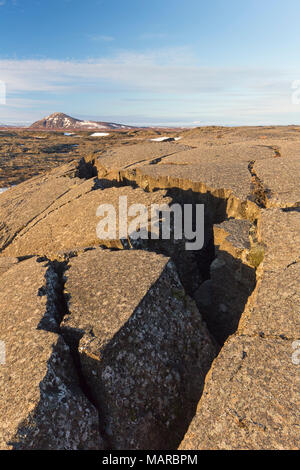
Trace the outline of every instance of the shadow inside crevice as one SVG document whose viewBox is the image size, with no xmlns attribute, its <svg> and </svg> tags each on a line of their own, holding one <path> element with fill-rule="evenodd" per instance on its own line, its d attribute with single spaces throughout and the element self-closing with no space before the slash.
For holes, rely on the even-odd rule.
<svg viewBox="0 0 300 470">
<path fill-rule="evenodd" d="M 213 228 L 215 224 L 219 224 L 228 219 L 227 211 L 228 199 L 217 197 L 209 191 L 201 194 L 190 189 L 186 190 L 176 187 L 166 189 L 153 187 L 152 192 L 161 190 L 165 192 L 166 201 L 171 199 L 170 207 L 174 204 L 179 204 L 182 210 L 182 225 L 184 229 L 184 207 L 187 203 L 193 207 L 192 229 L 196 231 L 196 204 L 204 204 L 204 244 L 200 250 L 186 250 L 187 239 L 183 236 L 182 240 L 174 240 L 174 218 L 171 212 L 171 224 L 170 239 L 166 240 L 162 239 L 161 222 L 159 239 L 151 239 L 150 232 L 147 239 L 130 240 L 123 240 L 123 248 L 145 250 L 164 255 L 171 258 L 175 265 L 182 284 L 187 294 L 195 299 L 199 309 L 207 324 L 210 332 L 221 347 L 228 337 L 236 331 L 241 316 L 248 299 L 255 287 L 256 281 L 255 269 L 226 252 L 223 253 L 223 262 L 225 266 L 218 279 L 211 280 L 211 269 L 212 263 L 220 254 L 219 248 L 215 246 Z M 119 181 L 100 178 L 96 181 L 94 189 L 109 187 L 129 186 L 135 189 L 140 187 L 135 181 L 124 178 Z M 148 187 L 143 190 L 150 192 Z M 205 299 L 202 303 L 201 294 Z"/>
<path fill-rule="evenodd" d="M 166 192 L 166 197 L 171 198 L 173 204 L 191 204 L 194 208 L 196 204 L 204 204 L 204 245 L 201 250 L 187 251 L 184 245 L 185 240 L 178 244 L 173 240 L 146 240 L 141 244 L 137 244 L 136 249 L 144 249 L 168 256 L 172 259 L 187 294 L 195 300 L 201 315 L 205 321 L 212 336 L 221 347 L 227 337 L 235 331 L 247 301 L 255 287 L 255 270 L 244 264 L 226 252 L 219 251 L 215 246 L 212 226 L 227 219 L 227 201 L 221 198 L 217 198 L 210 193 L 201 194 L 170 187 Z M 157 291 L 158 280 L 149 290 L 128 320 L 111 339 L 96 359 L 83 351 L 79 352 L 79 344 L 82 338 L 92 332 L 71 328 L 60 328 L 60 323 L 63 317 L 69 314 L 68 303 L 64 290 L 64 274 L 68 267 L 66 263 L 55 262 L 50 265 L 46 275 L 46 285 L 39 289 L 38 295 L 47 295 L 47 311 L 38 328 L 60 334 L 70 348 L 80 388 L 86 397 L 98 410 L 100 432 L 110 450 L 116 446 L 107 427 L 113 411 L 121 420 L 126 406 L 125 399 L 134 404 L 139 398 L 138 393 L 140 385 L 139 378 L 143 371 L 135 375 L 137 364 L 125 363 L 124 370 L 133 372 L 121 377 L 121 383 L 125 386 L 127 380 L 132 379 L 136 388 L 135 395 L 123 397 L 123 401 L 115 404 L 101 377 L 107 367 L 116 368 L 120 364 L 119 353 L 125 348 L 134 355 L 140 343 L 129 343 L 129 336 L 147 335 L 148 325 L 145 317 L 138 312 L 148 312 L 155 301 L 154 297 L 148 298 L 149 293 Z M 163 388 L 168 384 L 162 384 L 162 392 L 152 387 L 152 383 L 146 383 L 144 391 L 147 397 L 145 410 L 140 409 L 139 416 L 126 414 L 129 423 L 137 420 L 136 435 L 144 433 L 149 450 L 171 450 L 177 448 L 184 436 L 194 415 L 203 391 L 205 376 L 209 369 L 212 358 L 205 366 L 201 374 L 193 357 L 183 354 L 175 357 L 176 344 L 170 339 L 169 347 L 164 346 L 160 352 L 163 357 L 167 352 L 167 359 L 160 364 L 185 378 L 178 383 L 178 400 L 169 412 L 176 414 L 171 428 L 167 428 L 165 418 L 160 418 L 159 406 L 160 400 L 168 399 L 167 391 Z M 212 262 L 220 257 L 224 263 L 222 268 L 212 270 Z M 49 317 L 49 311 L 55 320 L 57 329 L 53 330 Z M 157 339 L 153 336 L 148 339 L 149 345 L 155 345 Z M 152 406 L 147 407 L 147 401 L 157 403 L 156 408 Z M 124 420 L 124 435 L 128 431 Z M 203 285 L 203 299 L 199 292 Z M 161 322 L 166 312 L 162 311 Z M 204 288 L 210 286 L 205 294 Z M 164 330 L 168 335 L 168 326 Z M 195 229 L 195 218 L 192 224 Z M 202 301 L 206 295 L 206 303 Z M 156 377 L 153 373 L 153 383 Z M 24 428 L 20 427 L 20 434 Z"/>
<path fill-rule="evenodd" d="M 183 216 L 185 204 L 190 204 L 193 208 L 193 218 L 192 222 L 193 230 L 196 230 L 195 205 L 204 204 L 204 243 L 202 249 L 187 251 L 185 244 L 187 240 L 183 237 L 182 241 L 174 240 L 174 217 L 171 217 L 171 240 L 161 240 L 161 229 L 159 240 L 152 240 L 150 233 L 147 240 L 132 241 L 130 248 L 143 249 L 170 257 L 175 264 L 178 274 L 187 294 L 194 298 L 211 334 L 221 347 L 229 336 L 235 332 L 249 297 L 255 288 L 256 282 L 256 269 L 225 251 L 221 251 L 215 244 L 213 228 L 215 224 L 220 224 L 228 219 L 227 212 L 227 200 L 215 196 L 211 193 L 197 193 L 190 190 L 183 190 L 179 188 L 168 188 L 166 192 L 165 198 L 171 198 L 170 206 L 178 203 L 182 209 L 182 226 L 184 226 Z M 212 263 L 216 259 L 222 260 L 218 267 L 218 263 Z"/>
<path fill-rule="evenodd" d="M 119 328 L 106 344 L 91 331 L 84 331 L 79 345 L 79 331 L 73 328 L 66 327 L 62 329 L 62 333 L 74 349 L 76 342 L 81 372 L 92 396 L 90 400 L 98 409 L 101 426 L 101 433 L 110 449 L 123 449 L 172 450 L 178 447 L 194 415 L 203 390 L 205 377 L 215 356 L 213 345 L 209 340 L 210 348 L 204 343 L 200 332 L 203 328 L 201 316 L 197 315 L 192 324 L 188 312 L 190 300 L 185 295 L 178 280 L 171 281 L 165 291 L 166 280 L 170 279 L 169 268 L 166 267 L 157 281 L 150 287 L 129 318 Z M 160 329 L 164 337 L 163 341 L 156 336 Z M 198 354 L 203 355 L 203 361 L 199 360 Z M 178 316 L 178 301 L 180 313 Z M 111 321 L 116 321 L 112 316 Z M 161 374 L 165 379 L 160 379 Z"/>
<path fill-rule="evenodd" d="M 211 333 L 216 340 L 221 348 L 228 337 L 236 332 L 239 322 L 249 298 L 254 290 L 256 285 L 256 270 L 239 259 L 234 257 L 226 251 L 217 249 L 215 261 L 212 264 L 210 270 L 210 279 L 204 282 L 199 288 L 194 297 L 197 305 Z"/>
</svg>

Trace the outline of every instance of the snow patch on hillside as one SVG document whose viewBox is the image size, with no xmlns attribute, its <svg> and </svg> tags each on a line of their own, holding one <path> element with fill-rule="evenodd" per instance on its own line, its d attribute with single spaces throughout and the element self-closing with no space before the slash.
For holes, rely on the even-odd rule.
<svg viewBox="0 0 300 470">
<path fill-rule="evenodd" d="M 149 140 L 155 142 L 174 141 L 177 141 L 181 139 L 181 137 L 174 137 L 176 138 L 164 136 L 163 137 L 153 138 Z"/>
<path fill-rule="evenodd" d="M 10 188 L 7 187 L 3 187 L 5 188 L 0 188 L 0 194 L 4 192 Z"/>
<path fill-rule="evenodd" d="M 92 137 L 102 137 L 109 136 L 109 133 L 104 133 L 96 132 L 90 135 Z"/>
</svg>

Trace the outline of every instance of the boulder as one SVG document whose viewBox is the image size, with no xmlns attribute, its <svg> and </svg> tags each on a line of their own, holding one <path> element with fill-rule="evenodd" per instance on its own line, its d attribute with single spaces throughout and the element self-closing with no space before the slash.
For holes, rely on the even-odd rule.
<svg viewBox="0 0 300 470">
<path fill-rule="evenodd" d="M 66 274 L 65 292 L 68 297 L 69 314 L 63 318 L 62 329 L 69 342 L 79 346 L 82 370 L 106 423 L 105 432 L 112 448 L 119 449 L 174 449 L 179 443 L 193 413 L 202 391 L 205 376 L 215 355 L 215 347 L 195 304 L 185 293 L 172 262 L 166 257 L 142 251 L 111 251 L 95 249 L 71 259 Z"/>
</svg>

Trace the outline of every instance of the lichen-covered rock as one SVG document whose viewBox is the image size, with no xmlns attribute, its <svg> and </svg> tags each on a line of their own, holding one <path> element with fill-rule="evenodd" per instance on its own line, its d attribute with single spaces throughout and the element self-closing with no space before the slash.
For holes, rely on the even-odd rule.
<svg viewBox="0 0 300 470">
<path fill-rule="evenodd" d="M 53 271 L 51 278 L 53 283 L 46 283 L 45 275 L 51 268 L 33 258 L 11 266 L 1 277 L 0 306 L 0 339 L 5 350 L 5 357 L 0 366 L 0 406 L 1 412 L 0 435 L 0 449 L 98 449 L 103 447 L 103 443 L 99 435 L 97 411 L 87 399 L 81 390 L 68 346 L 58 334 L 40 329 L 40 324 L 45 314 L 52 317 L 55 324 L 55 306 L 54 301 L 57 278 Z"/>
<path fill-rule="evenodd" d="M 152 149 L 152 159 L 148 157 L 151 149 L 159 148 L 157 143 L 127 146 L 122 148 L 115 148 L 110 152 L 106 152 L 95 163 L 101 174 L 121 179 L 137 181 L 141 187 L 150 188 L 180 188 L 184 190 L 190 189 L 199 194 L 210 193 L 210 204 L 215 206 L 211 210 L 220 210 L 220 200 L 228 200 L 226 209 L 228 216 L 241 216 L 248 212 L 249 216 L 255 213 L 255 205 L 250 201 L 251 185 L 251 178 L 248 168 L 249 162 L 256 159 L 269 161 L 274 155 L 274 151 L 266 145 L 259 145 L 259 142 L 227 142 L 221 145 L 217 139 L 212 142 L 202 142 L 200 138 L 197 147 L 191 149 L 181 144 L 169 143 L 159 144 L 169 148 L 155 159 L 155 151 Z"/>
<path fill-rule="evenodd" d="M 51 209 L 43 213 L 19 233 L 3 253 L 6 256 L 25 256 L 29 254 L 46 255 L 54 259 L 58 253 L 70 251 L 74 249 L 79 251 L 87 247 L 98 246 L 102 244 L 108 247 L 122 249 L 124 244 L 121 240 L 119 234 L 119 204 L 120 198 L 126 198 L 127 207 L 137 203 L 142 204 L 147 208 L 149 221 L 151 213 L 151 204 L 167 205 L 172 200 L 166 196 L 166 191 L 158 191 L 154 195 L 146 193 L 140 189 L 134 189 L 129 187 L 97 189 L 97 182 L 95 177 L 77 185 L 65 197 L 53 202 Z M 109 204 L 114 208 L 116 215 L 116 225 L 115 238 L 98 238 L 96 230 L 101 219 L 97 214 L 98 207 L 105 204 Z M 130 227 L 130 223 L 135 216 L 128 216 L 128 223 L 126 228 Z"/>
<path fill-rule="evenodd" d="M 290 449 L 299 449 L 300 441 L 299 418 L 299 393 L 300 381 L 297 367 L 292 361 L 293 348 L 292 341 L 283 339 L 239 336 L 233 336 L 225 344 L 208 375 L 204 392 L 198 406 L 197 412 L 180 446 L 180 450 L 201 449 L 229 450 Z"/>
<path fill-rule="evenodd" d="M 264 263 L 264 270 L 272 271 L 274 272 L 290 265 L 300 260 L 299 248 L 300 244 L 300 214 L 299 210 L 284 211 L 279 209 L 269 209 L 263 211 L 259 220 L 258 229 L 258 233 L 259 241 L 265 245 L 263 265 Z"/>
<path fill-rule="evenodd" d="M 172 204 L 172 199 L 165 189 L 151 193 L 146 192 L 140 188 L 133 188 L 129 186 L 119 187 L 106 187 L 105 180 L 100 180 L 95 177 L 86 180 L 75 177 L 71 178 L 67 171 L 67 165 L 65 177 L 62 168 L 58 174 L 52 172 L 41 187 L 41 177 L 31 184 L 31 191 L 35 188 L 41 200 L 37 207 L 31 207 L 30 218 L 23 228 L 26 212 L 26 201 L 31 204 L 31 194 L 27 190 L 28 183 L 23 183 L 17 192 L 12 193 L 12 201 L 7 201 L 2 209 L 3 217 L 6 221 L 6 228 L 1 231 L 0 226 L 0 236 L 10 234 L 3 246 L 2 256 L 9 257 L 17 256 L 22 257 L 30 255 L 45 256 L 54 260 L 68 251 L 80 252 L 89 247 L 105 246 L 111 248 L 126 249 L 130 247 L 147 249 L 164 253 L 174 260 L 181 280 L 189 293 L 195 291 L 202 279 L 199 271 L 198 252 L 185 251 L 185 239 L 175 240 L 172 236 L 173 225 L 170 223 L 171 240 L 152 239 L 151 228 L 151 221 L 156 220 L 157 224 L 156 231 L 159 232 L 159 219 L 165 218 L 160 211 L 159 216 L 151 211 L 155 206 L 165 210 Z M 116 228 L 114 236 L 110 238 L 101 237 L 97 231 L 98 225 L 103 218 L 97 211 L 98 207 L 110 204 L 116 215 Z M 144 229 L 148 234 L 147 239 L 133 239 L 134 228 L 131 224 L 139 213 L 127 213 L 134 204 L 146 209 L 144 220 Z M 66 180 L 66 191 L 58 197 L 56 193 L 58 182 L 59 186 Z M 120 218 L 126 226 L 127 234 L 120 234 Z M 121 216 L 120 204 L 126 204 L 126 216 Z M 7 213 L 14 212 L 16 220 L 7 219 Z M 47 199 L 47 207 L 42 207 L 43 198 Z M 49 200 L 52 194 L 53 202 Z M 0 217 L 1 215 L 1 200 L 0 202 Z M 32 213 L 35 208 L 36 212 Z"/>
<path fill-rule="evenodd" d="M 267 192 L 266 205 L 268 207 L 282 207 L 280 208 L 296 207 L 300 205 L 300 193 L 299 182 L 300 160 L 296 151 L 292 156 L 290 153 L 289 158 L 274 158 L 268 161 L 264 160 L 255 162 L 254 169 L 255 172 Z"/>
<path fill-rule="evenodd" d="M 100 157 L 95 163 L 99 170 L 102 168 L 102 174 L 126 182 L 130 181 L 135 182 L 141 187 L 151 191 L 157 188 L 177 188 L 183 191 L 191 191 L 202 198 L 215 221 L 224 220 L 225 216 L 254 219 L 258 214 L 257 205 L 253 202 L 251 187 L 252 183 L 248 166 L 256 154 L 261 159 L 271 159 L 275 152 L 265 146 L 240 144 L 216 145 L 208 144 L 197 148 L 180 150 L 176 144 L 168 144 L 178 150 L 164 157 L 151 160 L 141 159 L 126 166 L 131 151 L 135 146 L 129 146 L 124 150 L 114 149 L 115 160 Z"/>
<path fill-rule="evenodd" d="M 104 443 L 99 433 L 99 426 L 97 410 L 88 400 L 80 389 L 79 384 L 71 357 L 69 348 L 60 336 L 57 343 L 53 345 L 53 351 L 47 363 L 47 372 L 40 384 L 40 399 L 33 411 L 19 424 L 17 433 L 10 439 L 9 443 L 14 449 L 33 450 L 41 449 L 46 450 L 99 450 L 104 448 Z"/>
<path fill-rule="evenodd" d="M 300 338 L 299 309 L 299 247 L 300 243 L 299 158 L 299 127 L 203 128 L 180 131 L 181 142 L 148 142 L 155 131 L 135 130 L 125 135 L 116 133 L 88 157 L 66 165 L 14 187 L 0 195 L 0 449 L 175 449 L 183 438 L 181 449 L 299 449 L 299 383 L 297 346 Z M 129 235 L 127 240 L 117 234 L 115 240 L 100 240 L 96 233 L 98 204 L 111 203 L 117 208 L 120 196 L 128 195 L 128 203 L 142 203 L 148 208 L 154 203 L 205 204 L 205 237 L 203 250 L 186 252 L 183 240 L 135 240 Z M 58 146 L 43 143 L 46 160 Z M 218 347 L 212 336 L 223 346 L 217 359 L 211 364 Z M 42 136 L 54 142 L 56 137 Z M 196 300 L 198 308 L 187 293 Z"/>
<path fill-rule="evenodd" d="M 182 434 L 193 414 L 203 386 L 205 375 L 215 354 L 215 348 L 195 303 L 185 294 L 173 264 L 165 257 L 141 251 L 110 252 L 96 248 L 70 260 L 70 266 L 66 273 L 66 292 L 69 297 L 69 315 L 64 318 L 62 328 L 70 341 L 80 341 L 79 347 L 82 369 L 106 422 L 106 433 L 114 449 L 163 449 L 174 448 L 180 441 Z"/>
<path fill-rule="evenodd" d="M 18 259 L 17 258 L 9 257 L 0 257 L 0 276 L 10 269 L 13 265 L 18 263 Z"/>
<path fill-rule="evenodd" d="M 76 168 L 76 163 L 71 163 L 50 172 L 45 175 L 33 178 L 12 188 L 1 195 L 0 206 L 0 251 L 4 250 L 24 229 L 26 233 L 28 225 L 34 223 L 43 213 L 43 217 L 51 211 L 53 205 L 59 203 L 63 204 L 62 198 L 67 198 L 70 190 L 82 182 L 79 178 L 75 178 Z"/>
<path fill-rule="evenodd" d="M 120 169 L 135 168 L 145 162 L 154 163 L 163 159 L 169 155 L 172 155 L 178 152 L 186 150 L 189 148 L 188 146 L 174 143 L 164 142 L 140 142 L 134 145 L 129 145 L 118 147 L 110 148 L 104 151 L 99 158 L 95 161 L 95 165 L 98 171 L 98 175 L 102 177 L 117 178 Z"/>
<path fill-rule="evenodd" d="M 204 392 L 198 405 L 197 412 L 179 448 L 181 449 L 299 449 L 300 441 L 299 415 L 300 389 L 298 354 L 297 349 L 300 336 L 299 285 L 299 215 L 297 211 L 286 212 L 279 209 L 263 210 L 258 229 L 258 240 L 264 247 L 264 257 L 257 271 L 258 282 L 243 312 L 237 332 L 227 340 L 207 377 Z"/>
<path fill-rule="evenodd" d="M 250 249 L 250 234 L 251 226 L 250 222 L 246 220 L 233 219 L 229 219 L 219 224 L 214 224 L 214 242 L 216 246 L 220 249 L 229 253 L 234 257 L 245 261 L 247 253 Z"/>
<path fill-rule="evenodd" d="M 274 272 L 266 270 L 258 281 L 256 289 L 247 306 L 241 320 L 239 327 L 240 334 L 273 336 L 298 339 L 300 336 L 300 294 L 299 290 L 300 268 L 300 263 L 295 263 L 280 271 Z"/>
<path fill-rule="evenodd" d="M 279 209 L 263 210 L 260 220 L 258 234 L 264 248 L 264 255 L 262 263 L 257 271 L 257 283 L 256 288 L 247 305 L 242 317 L 239 327 L 240 334 L 273 336 L 298 339 L 300 335 L 300 311 L 299 278 L 300 271 L 299 256 L 300 232 L 300 213 L 296 211 L 283 211 Z"/>
</svg>

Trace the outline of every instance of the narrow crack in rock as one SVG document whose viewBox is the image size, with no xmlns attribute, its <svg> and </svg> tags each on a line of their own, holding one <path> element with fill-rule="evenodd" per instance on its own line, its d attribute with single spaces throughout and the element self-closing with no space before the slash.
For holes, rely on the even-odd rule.
<svg viewBox="0 0 300 470">
<path fill-rule="evenodd" d="M 105 431 L 105 426 L 98 405 L 93 398 L 93 395 L 84 377 L 82 370 L 80 358 L 78 350 L 80 338 L 80 334 L 76 332 L 67 335 L 60 325 L 65 316 L 70 314 L 68 307 L 68 298 L 65 292 L 65 273 L 69 268 L 69 258 L 78 256 L 75 251 L 64 256 L 65 261 L 53 260 L 49 260 L 43 257 L 38 260 L 41 262 L 48 261 L 49 265 L 45 276 L 46 284 L 40 288 L 39 295 L 47 295 L 47 306 L 45 314 L 43 318 L 38 325 L 38 329 L 42 329 L 54 332 L 60 335 L 69 348 L 81 391 L 86 398 L 96 409 L 98 413 L 99 429 L 99 433 L 104 443 L 106 449 L 111 449 L 109 437 Z"/>
<path fill-rule="evenodd" d="M 251 175 L 252 185 L 252 198 L 255 203 L 262 209 L 264 209 L 267 207 L 267 203 L 269 191 L 267 188 L 265 188 L 263 184 L 257 175 L 254 169 L 254 167 L 255 161 L 251 161 L 248 166 L 249 171 Z"/>
</svg>

